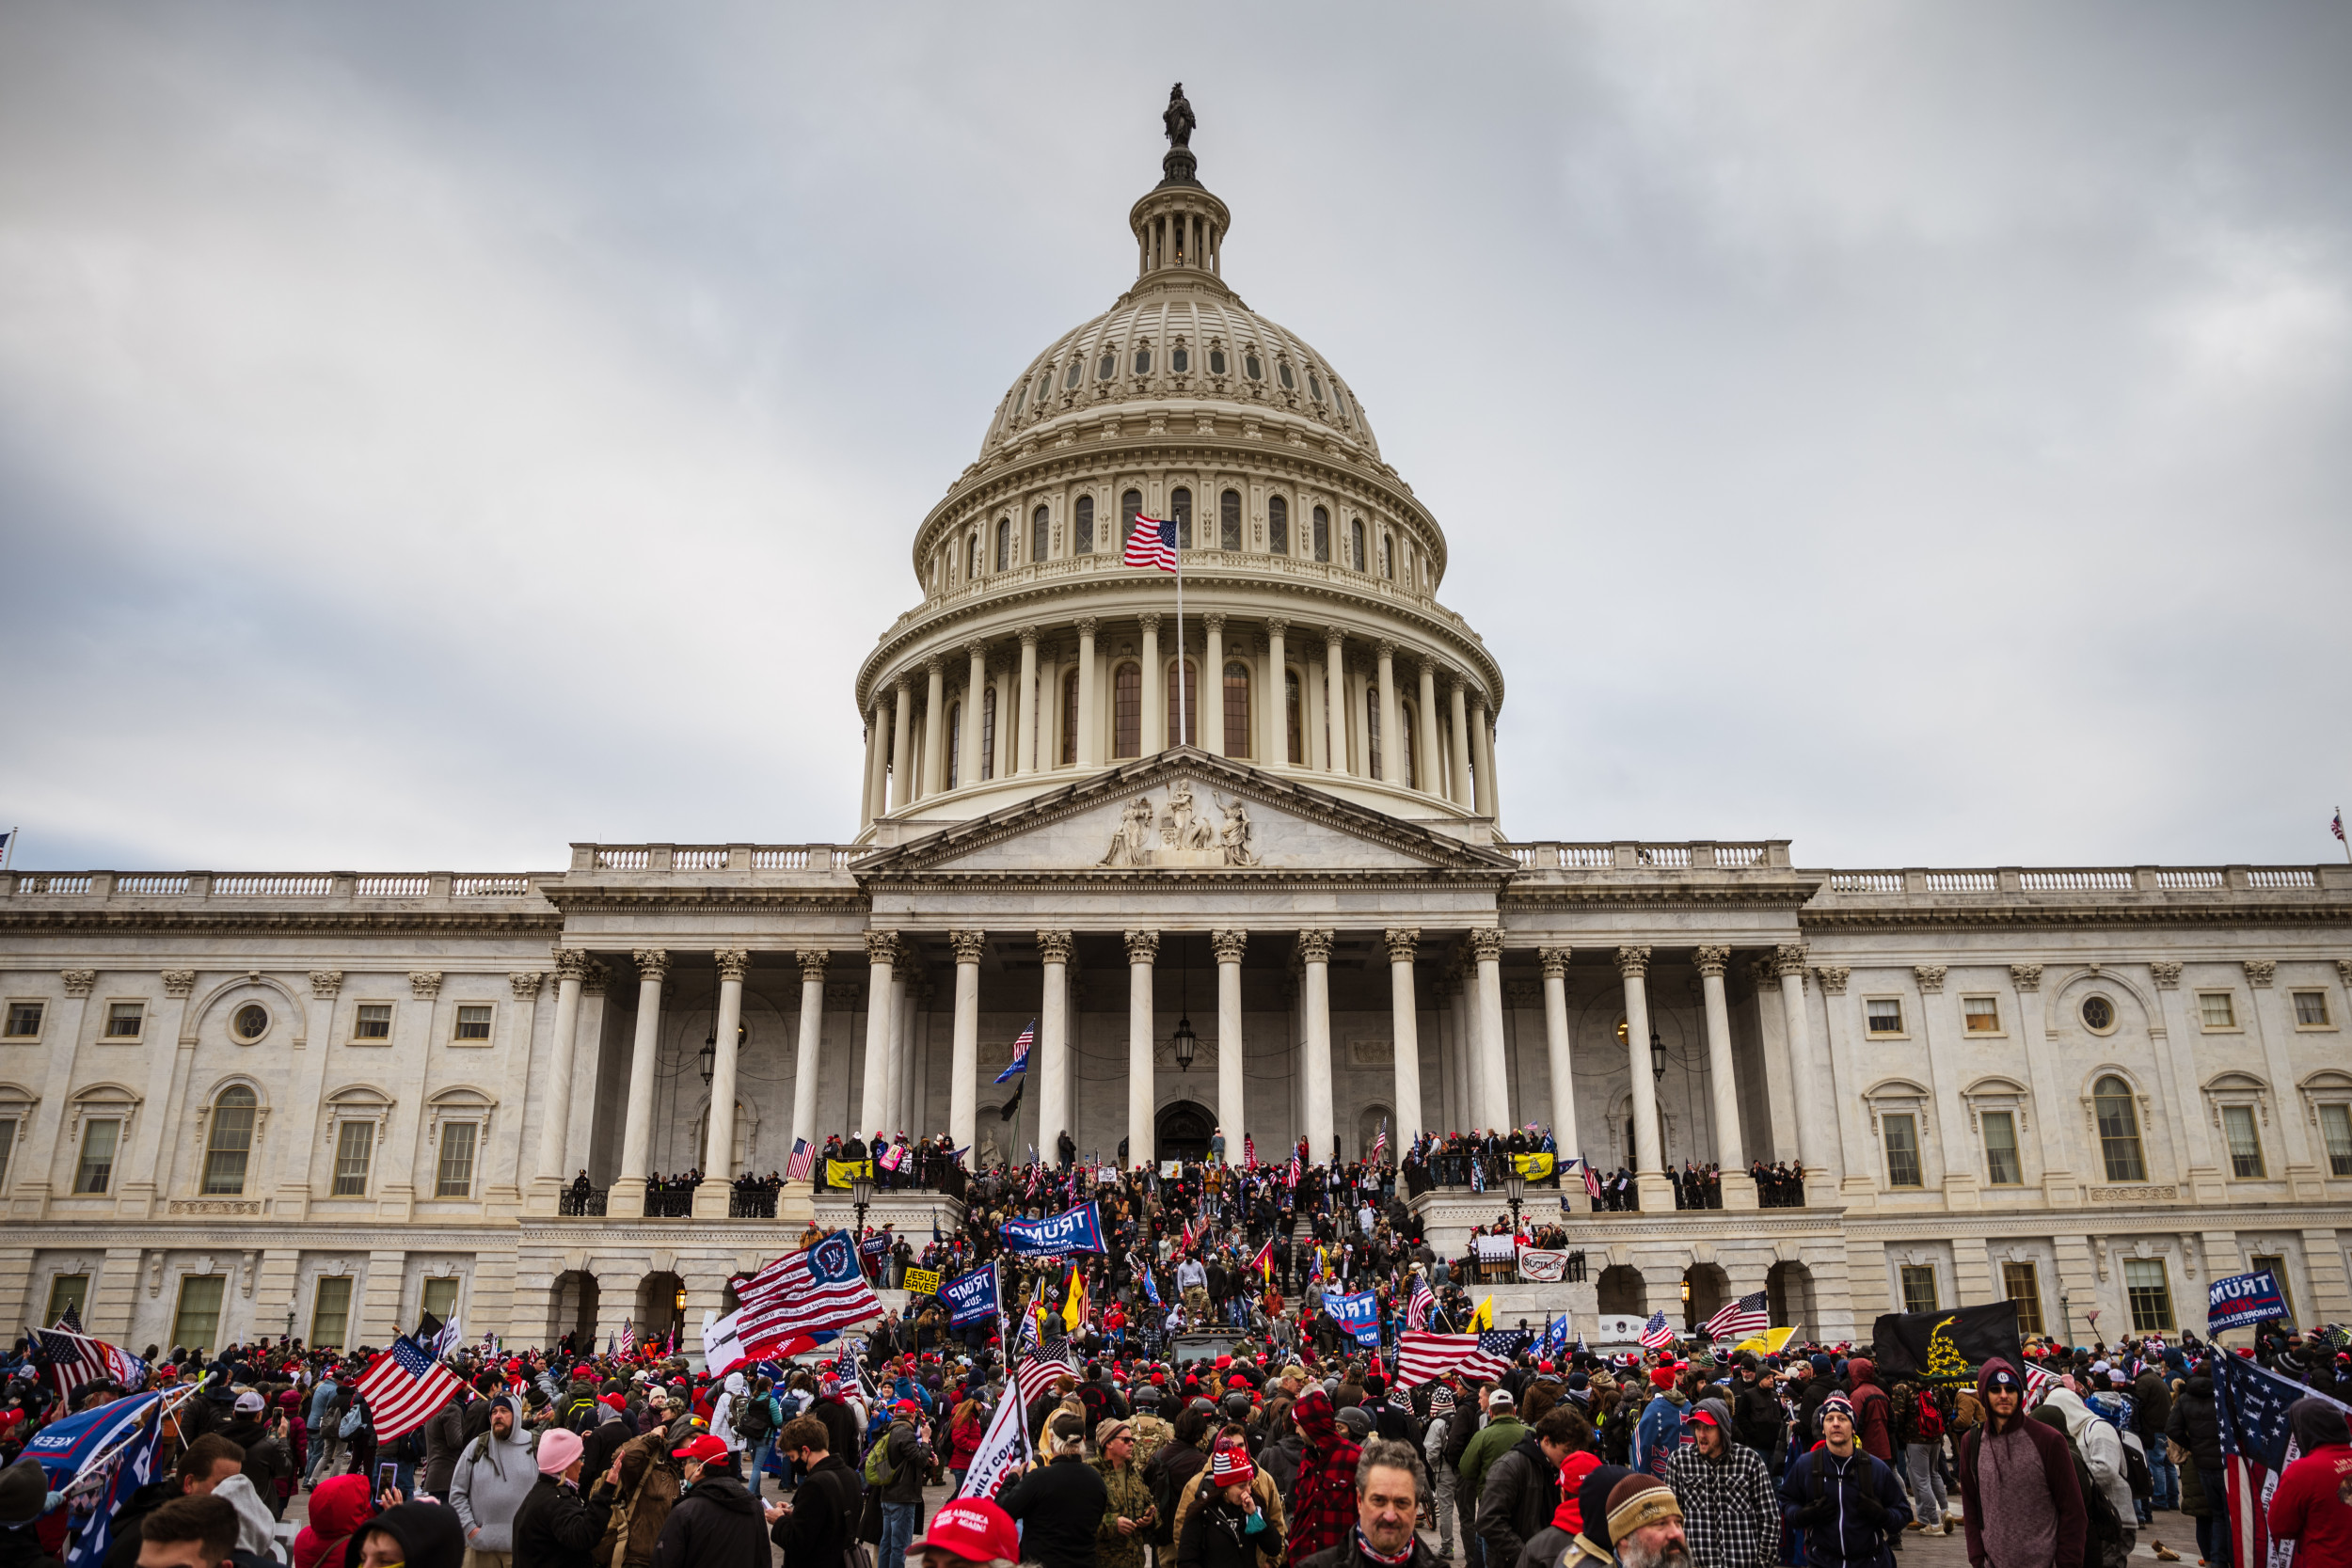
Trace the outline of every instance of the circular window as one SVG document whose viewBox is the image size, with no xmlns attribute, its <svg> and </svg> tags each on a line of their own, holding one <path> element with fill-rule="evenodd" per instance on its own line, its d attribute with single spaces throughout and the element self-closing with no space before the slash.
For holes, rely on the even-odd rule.
<svg viewBox="0 0 2352 1568">
<path fill-rule="evenodd" d="M 233 1016 L 232 1026 L 236 1037 L 241 1040 L 248 1042 L 258 1040 L 267 1032 L 271 1018 L 265 1007 L 257 1004 L 248 1004 L 237 1009 Z"/>
<path fill-rule="evenodd" d="M 1176 348 L 1171 351 L 1170 368 L 1173 373 L 1184 373 L 1188 371 L 1189 357 L 1187 349 Z"/>
<path fill-rule="evenodd" d="M 1226 356 L 1222 349 L 1211 349 L 1209 356 L 1209 369 L 1212 374 L 1224 375 L 1227 370 Z"/>
<path fill-rule="evenodd" d="M 2104 1034 L 2112 1031 L 2116 1022 L 2116 1012 L 2112 1002 L 2104 995 L 2093 994 L 2085 998 L 2081 1005 L 2080 1015 L 2085 1025 L 2094 1033 Z"/>
<path fill-rule="evenodd" d="M 1253 380 L 1263 379 L 1263 370 L 1261 362 L 1255 355 L 1248 355 L 1244 357 L 1244 368 L 1247 377 Z"/>
<path fill-rule="evenodd" d="M 1295 385 L 1292 369 L 1287 362 L 1278 364 L 1278 377 L 1284 389 L 1295 389 Z"/>
</svg>

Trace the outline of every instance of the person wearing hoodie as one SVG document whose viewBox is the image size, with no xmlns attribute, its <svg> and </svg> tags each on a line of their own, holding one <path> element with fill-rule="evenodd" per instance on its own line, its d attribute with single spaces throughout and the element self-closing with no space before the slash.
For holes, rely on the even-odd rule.
<svg viewBox="0 0 2352 1568">
<path fill-rule="evenodd" d="M 26 1456 L 0 1472 L 0 1568 L 62 1568 L 61 1563 L 41 1546 L 36 1529 L 48 1506 L 50 1488 L 47 1474 L 38 1460 Z"/>
<path fill-rule="evenodd" d="M 2232 1560 L 2232 1531 L 2226 1506 L 2225 1459 L 2221 1450 L 2218 1418 L 2210 1368 L 2201 1363 L 2193 1369 L 2173 1402 L 2165 1428 L 2166 1437 L 2186 1450 L 2206 1511 L 2196 1516 L 2200 1557 L 2209 1568 L 2229 1568 Z"/>
<path fill-rule="evenodd" d="M 293 1568 L 341 1568 L 345 1544 L 374 1513 L 368 1478 L 353 1475 L 332 1477 L 312 1490 L 308 1504 L 308 1520 L 293 1544 Z"/>
<path fill-rule="evenodd" d="M 877 1563 L 896 1564 L 903 1560 L 909 1544 L 920 1530 L 923 1493 L 932 1456 L 921 1431 L 922 1409 L 914 1397 L 900 1399 L 891 1410 L 889 1423 L 878 1441 L 882 1452 L 879 1460 L 868 1457 L 866 1477 L 880 1483 L 883 1536 L 877 1551 Z"/>
<path fill-rule="evenodd" d="M 438 1503 L 403 1502 L 373 1516 L 345 1544 L 341 1568 L 360 1568 L 367 1562 L 399 1562 L 405 1568 L 459 1568 L 464 1551 L 461 1527 L 452 1510 Z"/>
<path fill-rule="evenodd" d="M 1589 1424 L 1572 1408 L 1553 1407 L 1537 1419 L 1535 1426 L 1487 1467 L 1474 1520 L 1486 1561 L 1498 1568 L 1515 1568 L 1526 1541 L 1546 1528 L 1560 1505 L 1562 1468 L 1572 1455 L 1581 1455 L 1591 1437 Z"/>
<path fill-rule="evenodd" d="M 2075 1389 L 2060 1386 L 2050 1391 L 2043 1403 L 2062 1415 L 2067 1434 L 2090 1473 L 2093 1481 L 2115 1510 L 2121 1528 L 2117 1535 L 2102 1543 L 2103 1568 L 2122 1568 L 2136 1544 L 2136 1513 L 2130 1488 L 2123 1445 L 2117 1427 L 2092 1411 Z"/>
<path fill-rule="evenodd" d="M 1847 1397 L 1853 1407 L 1857 1440 L 1864 1449 L 1892 1467 L 1897 1463 L 1890 1419 L 1893 1405 L 1885 1389 L 1878 1384 L 1874 1363 L 1867 1358 L 1856 1357 L 1848 1362 L 1850 1391 Z"/>
<path fill-rule="evenodd" d="M 467 1568 L 513 1568 L 514 1524 L 518 1510 L 539 1482 L 541 1473 L 533 1458 L 533 1440 L 525 1424 L 522 1398 L 507 1393 L 494 1401 L 486 1432 L 467 1447 L 453 1469 L 448 1500 L 464 1531 Z"/>
<path fill-rule="evenodd" d="M 1644 1410 L 1634 1430 L 1629 1463 L 1632 1467 L 1662 1479 L 1669 1457 L 1684 1442 L 1683 1417 L 1690 1404 L 1688 1394 L 1677 1386 L 1672 1369 L 1661 1367 L 1652 1370 L 1649 1378 L 1655 1391 Z"/>
<path fill-rule="evenodd" d="M 1985 1419 L 1962 1443 L 1959 1465 L 1966 1553 L 1972 1568 L 2083 1568 L 2087 1521 L 2073 1462 L 2060 1433 L 2028 1418 L 2024 1408 L 2024 1378 L 2006 1358 L 1994 1356 L 1983 1363 L 1976 1388 Z"/>
<path fill-rule="evenodd" d="M 2273 1539 L 2296 1543 L 2296 1562 L 2302 1568 L 2342 1568 L 2352 1563 L 2352 1435 L 2344 1410 L 2326 1398 L 2307 1397 L 2296 1401 L 2287 1411 L 2290 1429 L 2301 1454 L 2282 1471 L 2269 1506 L 2268 1526 Z"/>
<path fill-rule="evenodd" d="M 1892 1467 L 1860 1447 L 1855 1432 L 1854 1410 L 1844 1393 L 1835 1393 L 1822 1401 L 1819 1414 L 1823 1440 L 1809 1451 L 1791 1459 L 1780 1488 L 1785 1518 L 1792 1528 L 1803 1530 L 1805 1560 L 1810 1568 L 1894 1568 L 1894 1547 L 1911 1515 L 1909 1503 Z"/>
<path fill-rule="evenodd" d="M 610 1506 L 582 1497 L 580 1485 L 583 1444 L 577 1433 L 557 1426 L 547 1431 L 524 1463 L 534 1471 L 533 1483 L 516 1513 L 512 1527 L 512 1562 L 518 1568 L 575 1568 L 589 1561 L 609 1523 Z"/>
<path fill-rule="evenodd" d="M 1697 1401 L 1685 1423 L 1690 1441 L 1669 1457 L 1666 1479 L 1681 1506 L 1687 1547 L 1697 1568 L 1772 1568 L 1777 1560 L 1781 1516 L 1777 1495 L 1762 1454 L 1733 1440 L 1733 1419 L 1729 1406 L 1718 1397 Z"/>
</svg>

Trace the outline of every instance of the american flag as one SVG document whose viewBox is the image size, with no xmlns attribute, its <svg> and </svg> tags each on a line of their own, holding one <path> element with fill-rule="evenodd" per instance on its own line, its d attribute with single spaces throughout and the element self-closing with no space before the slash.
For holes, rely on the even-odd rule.
<svg viewBox="0 0 2352 1568">
<path fill-rule="evenodd" d="M 2341 808 L 2338 808 L 2331 822 L 2331 832 L 2341 841 L 2346 841 L 2346 833 L 2343 821 Z"/>
<path fill-rule="evenodd" d="M 56 1329 L 36 1332 L 35 1338 L 40 1354 L 50 1363 L 49 1377 L 60 1399 L 70 1398 L 72 1388 L 93 1381 L 113 1381 L 134 1390 L 144 1381 L 148 1369 L 145 1361 L 116 1346 L 81 1333 L 78 1317 L 69 1307 Z"/>
<path fill-rule="evenodd" d="M 1250 1135 L 1245 1134 L 1244 1146 L 1245 1161 L 1245 1168 L 1254 1170 L 1257 1164 L 1254 1148 L 1254 1138 Z"/>
<path fill-rule="evenodd" d="M 1042 1347 L 1021 1361 L 1016 1370 L 1015 1378 L 1025 1403 L 1032 1403 L 1051 1390 L 1056 1380 L 1062 1376 L 1077 1377 L 1078 1369 L 1067 1341 L 1063 1340 L 1057 1345 Z"/>
<path fill-rule="evenodd" d="M 355 1386 L 368 1404 L 379 1443 L 389 1443 L 417 1428 L 452 1401 L 468 1393 L 465 1384 L 413 1339 L 404 1334 L 373 1361 Z"/>
<path fill-rule="evenodd" d="M 618 1344 L 619 1354 L 624 1356 L 633 1355 L 636 1349 L 636 1338 L 633 1327 L 633 1319 L 626 1319 L 619 1336 Z"/>
<path fill-rule="evenodd" d="M 1662 1309 L 1653 1313 L 1639 1338 L 1639 1344 L 1647 1349 L 1661 1349 L 1672 1344 L 1677 1337 Z"/>
<path fill-rule="evenodd" d="M 770 1264 L 737 1288 L 742 1305 L 739 1331 L 748 1354 L 758 1357 L 792 1338 L 843 1329 L 882 1314 L 882 1308 L 860 1268 L 857 1253 L 846 1233 L 835 1231 L 804 1251 L 797 1250 Z"/>
<path fill-rule="evenodd" d="M 1395 1381 L 1407 1387 L 1415 1386 L 1454 1371 L 1474 1381 L 1498 1379 L 1510 1368 L 1508 1358 L 1495 1354 L 1481 1346 L 1484 1336 L 1473 1334 L 1450 1335 L 1409 1330 L 1399 1337 Z"/>
<path fill-rule="evenodd" d="M 1416 1273 L 1412 1277 L 1412 1286 L 1406 1307 L 1406 1326 L 1408 1330 L 1419 1331 L 1426 1329 L 1432 1313 L 1437 1307 L 1437 1299 L 1425 1276 Z"/>
<path fill-rule="evenodd" d="M 2266 1526 L 2279 1476 L 2300 1453 L 2286 1415 L 2295 1401 L 2307 1397 L 2328 1398 L 2236 1355 L 2218 1356 L 2219 1370 L 2213 1381 L 2221 1446 L 2226 1464 L 2228 1511 L 2233 1528 L 2233 1561 L 2253 1566 L 2285 1560 L 2285 1546 L 2273 1544 Z M 2339 1410 L 2352 1409 L 2329 1398 Z"/>
<path fill-rule="evenodd" d="M 1387 1147 L 1386 1121 L 1384 1117 L 1368 1151 L 1368 1163 L 1377 1165 L 1381 1161 Z"/>
<path fill-rule="evenodd" d="M 845 1333 L 840 1338 L 840 1349 L 835 1359 L 835 1375 L 848 1387 L 854 1390 L 862 1398 L 870 1398 L 871 1391 L 865 1377 L 854 1337 Z"/>
<path fill-rule="evenodd" d="M 1302 1173 L 1302 1151 L 1295 1146 L 1289 1164 L 1288 1177 L 1289 1185 L 1295 1188 Z"/>
<path fill-rule="evenodd" d="M 787 1162 L 786 1176 L 787 1180 L 797 1181 L 808 1180 L 816 1156 L 816 1148 L 807 1138 L 797 1138 Z"/>
<path fill-rule="evenodd" d="M 1025 1073 L 1031 1050 L 1034 1043 L 1036 1022 L 1034 1017 L 1013 1042 L 1009 1066 L 993 1080 L 997 1084 L 1001 1084 L 1017 1075 Z"/>
<path fill-rule="evenodd" d="M 1578 1163 L 1582 1168 L 1582 1179 L 1589 1198 L 1596 1202 L 1601 1200 L 1602 1191 L 1600 1183 L 1589 1162 L 1579 1158 Z"/>
<path fill-rule="evenodd" d="M 1739 1338 L 1761 1331 L 1770 1325 L 1766 1291 L 1760 1291 L 1729 1301 L 1704 1324 L 1704 1331 L 1710 1339 Z"/>
<path fill-rule="evenodd" d="M 1178 571 L 1175 523 L 1137 515 L 1125 544 L 1122 564 L 1131 567 L 1156 567 L 1164 571 Z"/>
<path fill-rule="evenodd" d="M 1534 1336 L 1529 1332 L 1518 1330 L 1489 1330 L 1479 1332 L 1478 1338 L 1482 1351 L 1499 1356 L 1507 1364 L 1531 1343 Z"/>
</svg>

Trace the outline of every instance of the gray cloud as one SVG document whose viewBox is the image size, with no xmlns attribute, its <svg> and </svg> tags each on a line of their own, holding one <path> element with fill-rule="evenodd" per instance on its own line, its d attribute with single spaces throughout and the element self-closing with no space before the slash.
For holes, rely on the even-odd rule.
<svg viewBox="0 0 2352 1568">
<path fill-rule="evenodd" d="M 1202 176 L 1235 210 L 1228 279 L 1336 361 L 1453 543 L 1444 597 L 1482 628 L 1511 678 L 1501 754 L 1507 827 L 1519 837 L 1791 835 L 1808 864 L 2312 861 L 2352 767 L 2343 711 L 2352 429 L 2352 267 L 2343 166 L 2352 20 L 2321 7 L 1199 7 L 1186 22 L 1086 8 L 91 7 L 35 1 L 0 12 L 0 517 L 11 583 L 0 641 L 12 702 L 0 793 L 35 864 L 548 866 L 571 838 L 824 840 L 851 831 L 859 735 L 849 687 L 859 656 L 915 594 L 907 545 L 1022 362 L 1127 281 L 1126 205 L 1156 177 L 1156 104 L 1179 74 L 1200 110 Z"/>
</svg>

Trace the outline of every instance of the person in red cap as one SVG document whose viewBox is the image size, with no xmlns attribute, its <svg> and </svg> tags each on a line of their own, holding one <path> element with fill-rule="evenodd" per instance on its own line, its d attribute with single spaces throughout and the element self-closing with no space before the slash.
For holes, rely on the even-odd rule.
<svg viewBox="0 0 2352 1568">
<path fill-rule="evenodd" d="M 981 1498 L 958 1498 L 944 1505 L 932 1518 L 926 1533 L 910 1544 L 909 1554 L 920 1552 L 925 1568 L 1012 1568 L 1020 1555 L 1020 1537 L 1012 1518 L 996 1503 Z M 884 1564 L 882 1568 L 897 1568 L 897 1564 Z"/>
<path fill-rule="evenodd" d="M 903 1559 L 921 1523 L 923 1485 L 932 1466 L 932 1453 L 924 1438 L 923 1413 L 920 1403 L 913 1398 L 901 1398 L 891 1408 L 891 1421 L 866 1463 L 865 1480 L 881 1490 L 882 1535 L 877 1550 L 878 1564 L 896 1565 Z"/>
<path fill-rule="evenodd" d="M 761 1507 L 751 1496 L 737 1468 L 735 1455 L 723 1439 L 706 1433 L 672 1452 L 681 1465 L 684 1492 L 671 1512 L 654 1548 L 656 1568 L 771 1568 L 772 1557 Z"/>
</svg>

